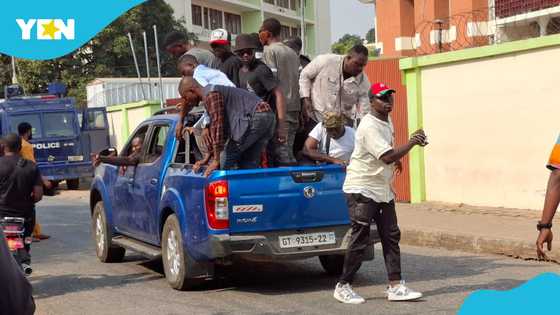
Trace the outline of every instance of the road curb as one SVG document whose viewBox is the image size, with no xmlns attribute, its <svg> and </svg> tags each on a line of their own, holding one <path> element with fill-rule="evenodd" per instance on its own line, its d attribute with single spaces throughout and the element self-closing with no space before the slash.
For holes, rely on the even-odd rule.
<svg viewBox="0 0 560 315">
<path fill-rule="evenodd" d="M 535 246 L 534 242 L 505 239 L 499 239 L 482 236 L 477 236 L 465 234 L 434 231 L 426 231 L 402 228 L 402 235 L 401 244 L 439 248 L 450 250 L 456 250 L 474 253 L 504 255 L 517 258 L 526 259 L 536 259 Z M 548 257 L 556 263 L 560 262 L 560 250 L 554 250 L 547 253 Z"/>
</svg>

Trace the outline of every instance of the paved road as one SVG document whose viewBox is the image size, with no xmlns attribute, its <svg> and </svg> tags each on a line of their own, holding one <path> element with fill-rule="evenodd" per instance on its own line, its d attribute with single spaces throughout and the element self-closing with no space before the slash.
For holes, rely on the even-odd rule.
<svg viewBox="0 0 560 315">
<path fill-rule="evenodd" d="M 317 259 L 285 263 L 266 263 L 242 262 L 222 270 L 223 276 L 194 292 L 177 292 L 168 286 L 162 273 L 161 263 L 154 261 L 146 261 L 133 254 L 128 254 L 125 263 L 103 264 L 96 259 L 91 241 L 87 191 L 71 192 L 64 191 L 59 196 L 48 198 L 38 206 L 38 216 L 46 233 L 52 235 L 51 239 L 33 245 L 34 274 L 31 278 L 39 314 L 252 314 L 454 314 L 469 293 L 478 289 L 511 289 L 542 272 L 558 270 L 558 265 L 519 260 L 497 256 L 484 256 L 441 250 L 413 247 L 402 247 L 405 274 L 412 287 L 425 293 L 425 299 L 411 303 L 392 303 L 385 300 L 383 293 L 386 278 L 380 250 L 376 251 L 377 260 L 364 264 L 354 286 L 367 300 L 366 304 L 354 306 L 340 304 L 332 298 L 332 292 L 336 279 L 324 274 Z"/>
</svg>

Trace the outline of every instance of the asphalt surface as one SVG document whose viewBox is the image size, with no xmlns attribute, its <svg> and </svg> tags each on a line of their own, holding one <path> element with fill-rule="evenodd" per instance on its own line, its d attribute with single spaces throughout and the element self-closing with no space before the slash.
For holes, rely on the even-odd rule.
<svg viewBox="0 0 560 315">
<path fill-rule="evenodd" d="M 376 259 L 363 265 L 353 286 L 368 302 L 361 305 L 343 305 L 333 299 L 331 294 L 337 279 L 324 273 L 317 259 L 278 263 L 259 263 L 242 261 L 220 270 L 220 277 L 206 284 L 196 291 L 184 292 L 175 291 L 168 286 L 162 271 L 161 262 L 145 260 L 133 253 L 128 253 L 124 263 L 104 264 L 97 260 L 91 238 L 87 191 L 62 191 L 60 195 L 48 197 L 38 205 L 38 217 L 45 233 L 52 235 L 51 239 L 33 244 L 32 252 L 34 272 L 30 279 L 33 286 L 38 314 L 252 314 L 455 314 L 465 298 L 474 290 L 485 289 L 505 290 L 510 289 L 543 272 L 558 272 L 558 265 L 498 256 L 485 256 L 428 248 L 402 246 L 404 277 L 412 288 L 423 292 L 425 297 L 418 302 L 388 302 L 385 298 L 386 274 L 380 249 L 376 249 Z"/>
</svg>

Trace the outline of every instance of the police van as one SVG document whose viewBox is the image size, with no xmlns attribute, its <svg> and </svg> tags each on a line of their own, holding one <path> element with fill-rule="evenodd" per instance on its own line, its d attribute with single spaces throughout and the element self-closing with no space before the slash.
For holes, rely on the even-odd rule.
<svg viewBox="0 0 560 315">
<path fill-rule="evenodd" d="M 17 133 L 18 125 L 23 122 L 29 123 L 32 127 L 32 138 L 30 142 L 33 146 L 36 160 L 42 176 L 55 184 L 61 181 L 65 180 L 69 189 L 78 189 L 80 178 L 93 176 L 93 171 L 90 158 L 91 152 L 97 152 L 109 145 L 108 125 L 105 109 L 99 108 L 80 110 L 76 107 L 74 99 L 67 97 L 61 97 L 62 93 L 50 93 L 53 89 L 49 85 L 49 94 L 36 96 L 12 96 L 0 101 L 0 129 L 2 136 L 11 133 Z M 5 89 L 5 95 L 9 96 L 14 94 Z"/>
</svg>

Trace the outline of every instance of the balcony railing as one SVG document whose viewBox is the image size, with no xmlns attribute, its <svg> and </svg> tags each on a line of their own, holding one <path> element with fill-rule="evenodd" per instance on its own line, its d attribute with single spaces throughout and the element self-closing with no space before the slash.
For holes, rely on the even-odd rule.
<svg viewBox="0 0 560 315">
<path fill-rule="evenodd" d="M 545 9 L 553 7 L 560 5 L 560 0 L 495 0 L 495 12 L 496 18 L 504 18 L 514 16 L 531 12 Z"/>
</svg>

